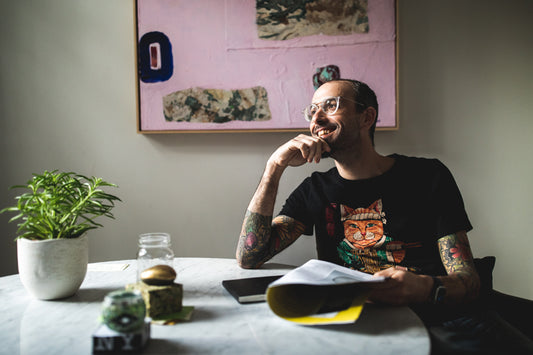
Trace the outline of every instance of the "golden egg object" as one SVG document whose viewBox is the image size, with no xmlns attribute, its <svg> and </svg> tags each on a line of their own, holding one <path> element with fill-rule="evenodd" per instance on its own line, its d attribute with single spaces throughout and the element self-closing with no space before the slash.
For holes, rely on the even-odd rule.
<svg viewBox="0 0 533 355">
<path fill-rule="evenodd" d="M 156 265 L 145 270 L 140 273 L 141 280 L 145 283 L 149 285 L 169 285 L 173 283 L 177 275 L 174 269 L 167 265 Z"/>
</svg>

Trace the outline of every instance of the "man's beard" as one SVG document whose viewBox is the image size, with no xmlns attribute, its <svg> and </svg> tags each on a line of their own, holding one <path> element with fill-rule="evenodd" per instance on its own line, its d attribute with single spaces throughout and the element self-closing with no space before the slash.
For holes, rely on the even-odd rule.
<svg viewBox="0 0 533 355">
<path fill-rule="evenodd" d="M 330 151 L 322 155 L 323 158 L 327 158 L 330 157 L 336 160 L 348 153 L 351 157 L 354 154 L 359 155 L 360 142 L 361 138 L 359 133 L 355 136 L 349 138 L 340 136 L 332 142 L 328 142 L 329 148 L 330 146 Z"/>
</svg>

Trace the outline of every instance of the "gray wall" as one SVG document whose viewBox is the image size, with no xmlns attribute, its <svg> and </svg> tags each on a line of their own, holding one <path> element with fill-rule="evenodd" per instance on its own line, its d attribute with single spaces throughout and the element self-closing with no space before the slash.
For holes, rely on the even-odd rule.
<svg viewBox="0 0 533 355">
<path fill-rule="evenodd" d="M 117 192 L 125 201 L 116 208 L 116 221 L 104 221 L 105 227 L 90 234 L 90 261 L 101 261 L 135 257 L 137 234 L 149 231 L 169 231 L 172 235 L 177 256 L 232 257 L 244 212 L 270 153 L 293 135 L 285 133 L 140 135 L 136 133 L 134 10 L 132 0 L 1 0 L 0 55 L 0 206 L 11 204 L 16 192 L 6 188 L 30 178 L 32 172 L 55 169 L 73 170 L 86 174 L 100 176 L 121 186 Z M 533 123 L 533 83 L 532 0 L 499 1 L 473 0 L 438 1 L 400 0 L 399 54 L 400 131 L 377 133 L 376 144 L 381 153 L 399 153 L 440 158 L 454 172 L 475 229 L 469 233 L 475 256 L 496 255 L 495 285 L 498 290 L 533 299 L 530 222 L 533 211 L 533 168 L 531 163 Z M 8 215 L 0 215 L 0 229 L 3 240 L 0 252 L 0 275 L 16 273 L 15 225 L 7 223 Z M 278 261 L 300 263 L 315 255 L 312 238 L 302 238 L 295 246 L 278 256 Z M 286 196 L 313 168 L 328 169 L 331 161 L 291 170 L 284 176 L 280 196 Z"/>
</svg>

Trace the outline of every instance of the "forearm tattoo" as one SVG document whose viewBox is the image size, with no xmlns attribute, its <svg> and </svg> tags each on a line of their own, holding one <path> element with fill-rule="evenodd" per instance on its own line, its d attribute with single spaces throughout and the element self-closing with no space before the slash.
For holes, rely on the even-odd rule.
<svg viewBox="0 0 533 355">
<path fill-rule="evenodd" d="M 290 217 L 284 216 L 278 216 L 273 220 L 272 239 L 271 250 L 273 253 L 273 255 L 284 249 L 295 241 L 299 236 L 303 234 L 305 228 L 304 224 L 301 223 Z"/>
<path fill-rule="evenodd" d="M 439 239 L 439 249 L 446 271 L 449 273 L 457 272 L 469 267 L 473 266 L 472 255 L 468 240 L 464 234 L 451 234 Z"/>
<path fill-rule="evenodd" d="M 237 253 L 243 264 L 249 267 L 257 267 L 265 258 L 265 246 L 270 237 L 272 216 L 266 216 L 256 213 L 251 212 L 247 209 L 240 237 Z"/>
<path fill-rule="evenodd" d="M 449 234 L 438 241 L 440 255 L 445 268 L 448 274 L 462 284 L 465 291 L 464 300 L 469 300 L 475 298 L 479 291 L 479 278 L 473 262 L 473 257 L 466 233 Z"/>
<path fill-rule="evenodd" d="M 237 252 L 242 264 L 246 265 L 253 268 L 257 267 L 281 251 L 297 239 L 304 232 L 304 225 L 287 216 L 278 216 L 273 221 L 271 216 L 265 216 L 253 212 L 247 211 L 239 240 L 239 244 Z"/>
</svg>

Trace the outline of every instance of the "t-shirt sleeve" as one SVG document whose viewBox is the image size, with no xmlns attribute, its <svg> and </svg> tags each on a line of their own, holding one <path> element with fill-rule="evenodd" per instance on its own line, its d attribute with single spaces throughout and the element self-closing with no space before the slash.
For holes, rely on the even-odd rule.
<svg viewBox="0 0 533 355">
<path fill-rule="evenodd" d="M 463 230 L 468 232 L 473 229 L 468 217 L 461 194 L 454 178 L 450 171 L 444 164 L 437 160 L 435 160 L 437 172 L 433 185 L 433 193 L 432 204 L 436 214 L 436 234 L 437 239 L 450 234 Z"/>
<path fill-rule="evenodd" d="M 310 215 L 308 207 L 309 186 L 310 180 L 306 179 L 290 194 L 282 208 L 279 215 L 284 215 L 293 218 L 298 221 L 305 225 L 304 235 L 313 235 L 313 228 L 314 224 Z"/>
</svg>

